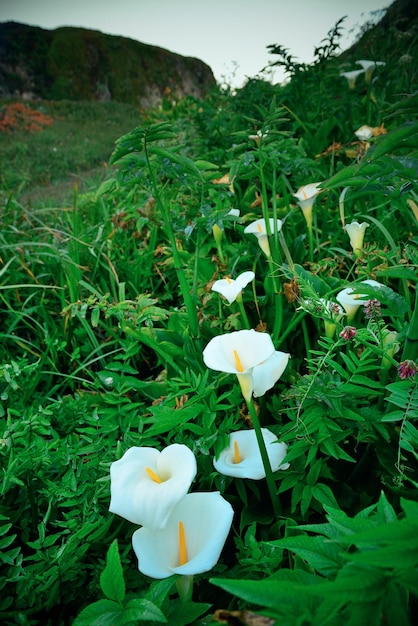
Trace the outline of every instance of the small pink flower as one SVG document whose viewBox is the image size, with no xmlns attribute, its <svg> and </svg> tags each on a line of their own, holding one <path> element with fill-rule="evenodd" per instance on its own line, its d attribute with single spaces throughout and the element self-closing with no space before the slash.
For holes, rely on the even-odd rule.
<svg viewBox="0 0 418 626">
<path fill-rule="evenodd" d="M 356 328 L 351 326 L 345 326 L 341 332 L 340 332 L 339 336 L 346 340 L 350 340 L 354 337 L 356 336 L 357 332 Z"/>
<path fill-rule="evenodd" d="M 414 361 L 410 360 L 405 360 L 399 364 L 398 368 L 398 372 L 401 379 L 414 378 L 415 374 L 418 370 L 418 366 Z"/>
</svg>

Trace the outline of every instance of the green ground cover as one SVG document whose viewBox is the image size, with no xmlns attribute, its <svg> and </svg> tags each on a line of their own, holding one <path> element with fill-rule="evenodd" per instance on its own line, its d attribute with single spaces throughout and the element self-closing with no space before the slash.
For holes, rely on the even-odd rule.
<svg viewBox="0 0 418 626">
<path fill-rule="evenodd" d="M 218 89 L 201 102 L 192 98 L 170 103 L 138 120 L 134 108 L 115 104 L 35 103 L 54 123 L 35 133 L 12 132 L 1 136 L 2 190 L 0 246 L 0 453 L 2 472 L 0 511 L 0 618 L 3 624 L 33 626 L 165 623 L 175 626 L 221 622 L 288 626 L 413 624 L 417 614 L 418 446 L 418 326 L 416 296 L 418 256 L 418 102 L 411 71 L 399 72 L 394 52 L 358 75 L 352 89 L 342 72 L 363 68 L 357 63 L 342 67 L 334 53 L 334 32 L 311 66 L 299 67 L 282 54 L 292 80 L 283 87 L 253 78 L 242 90 Z M 103 161 L 111 162 L 103 177 L 88 179 L 86 189 L 70 186 L 66 200 L 34 200 L 24 194 L 34 184 L 51 188 L 67 174 L 89 171 Z M 160 454 L 168 456 L 167 467 L 159 465 Z M 266 428 L 275 444 L 264 438 Z"/>
</svg>

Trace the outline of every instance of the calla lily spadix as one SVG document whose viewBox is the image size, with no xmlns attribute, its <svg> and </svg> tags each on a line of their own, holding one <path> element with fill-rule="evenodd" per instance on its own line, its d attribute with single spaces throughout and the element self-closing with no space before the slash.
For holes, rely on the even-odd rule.
<svg viewBox="0 0 418 626">
<path fill-rule="evenodd" d="M 133 548 L 138 559 L 138 568 L 144 574 L 156 579 L 163 579 L 175 574 L 190 576 L 208 571 L 214 567 L 218 560 L 231 527 L 233 516 L 233 510 L 230 504 L 217 492 L 197 492 L 185 495 L 172 510 L 166 525 L 164 529 L 153 529 L 146 527 L 141 528 L 134 532 L 132 539 Z"/>
<path fill-rule="evenodd" d="M 365 295 L 367 294 L 354 293 L 352 287 L 347 287 L 339 292 L 336 297 L 337 301 L 341 304 L 345 311 L 347 315 L 347 320 L 352 320 L 354 317 L 360 305 L 365 305 L 369 296 Z M 363 283 L 372 286 L 379 287 L 383 286 L 378 282 L 371 279 L 362 281 L 358 286 L 359 286 Z"/>
<path fill-rule="evenodd" d="M 127 450 L 120 460 L 113 462 L 110 467 L 111 485 L 111 499 L 109 510 L 133 523 L 157 529 L 164 528 L 174 506 L 186 495 L 197 472 L 196 460 L 193 453 L 187 446 L 180 444 L 173 444 L 160 451 L 147 447 L 132 447 Z"/>
<path fill-rule="evenodd" d="M 258 241 L 260 247 L 266 256 L 270 258 L 271 252 L 267 232 L 266 220 L 260 219 L 249 224 L 244 230 L 244 234 L 254 234 Z M 282 221 L 279 219 L 270 218 L 268 222 L 269 222 L 269 227 L 271 234 L 273 234 L 280 231 L 282 227 Z"/>
<path fill-rule="evenodd" d="M 286 367 L 289 355 L 285 353 L 276 353 L 271 337 L 265 333 L 260 333 L 253 330 L 241 330 L 214 337 L 210 340 L 203 352 L 203 359 L 207 367 L 219 371 L 235 374 L 239 381 L 244 398 L 249 402 L 253 393 L 258 396 L 263 394 L 274 385 Z M 258 367 L 262 368 L 257 372 Z"/>
<path fill-rule="evenodd" d="M 211 289 L 225 297 L 231 305 L 235 301 L 240 293 L 255 277 L 254 271 L 247 271 L 242 273 L 235 279 L 227 278 L 218 280 L 214 282 Z"/>
<path fill-rule="evenodd" d="M 213 460 L 214 466 L 221 474 L 238 478 L 247 478 L 257 480 L 265 478 L 266 475 L 257 441 L 255 430 L 246 430 L 236 431 L 230 434 L 228 447 L 222 451 L 218 459 Z M 277 436 L 266 428 L 262 428 L 261 431 L 266 447 L 271 466 L 272 471 L 283 470 L 290 468 L 289 463 L 281 463 L 287 454 L 287 445 L 282 442 L 278 442 Z"/>
</svg>

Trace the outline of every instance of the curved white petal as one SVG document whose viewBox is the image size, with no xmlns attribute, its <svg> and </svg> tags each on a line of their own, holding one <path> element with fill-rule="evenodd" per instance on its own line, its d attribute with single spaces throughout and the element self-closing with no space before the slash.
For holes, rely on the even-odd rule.
<svg viewBox="0 0 418 626">
<path fill-rule="evenodd" d="M 203 351 L 203 359 L 207 367 L 219 371 L 236 374 L 248 373 L 256 365 L 264 361 L 272 355 L 274 351 L 274 346 L 270 336 L 265 333 L 260 333 L 253 330 L 241 330 L 217 336 L 211 339 Z M 242 369 L 239 369 L 236 357 L 234 353 L 238 356 Z"/>
<path fill-rule="evenodd" d="M 222 451 L 218 459 L 214 459 L 213 463 L 215 468 L 219 472 L 225 475 L 240 478 L 248 478 L 256 480 L 265 478 L 265 472 L 256 437 L 255 430 L 244 430 L 231 433 L 229 446 Z M 273 472 L 279 469 L 287 469 L 290 465 L 287 463 L 283 464 L 282 462 L 287 452 L 287 444 L 277 441 L 277 436 L 266 428 L 262 428 L 262 433 Z M 235 463 L 235 454 L 234 441 L 237 442 L 241 459 L 239 463 Z"/>
<path fill-rule="evenodd" d="M 110 472 L 111 478 L 111 500 L 109 508 L 110 512 L 117 514 L 133 523 L 155 528 L 163 528 L 166 523 L 172 509 L 187 492 L 196 474 L 197 469 L 194 454 L 187 446 L 180 444 L 172 444 L 160 452 L 156 449 L 144 447 L 133 447 L 127 450 L 121 459 L 111 464 Z M 146 467 L 163 481 L 158 483 L 148 474 Z"/>
<path fill-rule="evenodd" d="M 271 389 L 283 373 L 287 366 L 290 354 L 278 351 L 275 351 L 267 360 L 253 368 L 252 377 L 253 375 L 253 393 L 256 398 L 263 395 L 270 389 Z"/>
<path fill-rule="evenodd" d="M 252 271 L 246 271 L 237 276 L 236 281 L 241 287 L 241 289 L 245 288 L 255 277 L 255 273 Z"/>
<path fill-rule="evenodd" d="M 233 510 L 230 504 L 217 492 L 188 493 L 173 509 L 165 529 L 159 530 L 154 530 L 147 528 L 141 528 L 134 533 L 132 539 L 133 547 L 138 559 L 138 567 L 141 572 L 151 577 L 159 579 L 165 578 L 175 574 L 192 575 L 209 571 L 217 562 L 231 527 L 233 516 Z M 181 566 L 179 560 L 179 521 L 183 522 L 187 549 L 187 561 Z"/>
</svg>

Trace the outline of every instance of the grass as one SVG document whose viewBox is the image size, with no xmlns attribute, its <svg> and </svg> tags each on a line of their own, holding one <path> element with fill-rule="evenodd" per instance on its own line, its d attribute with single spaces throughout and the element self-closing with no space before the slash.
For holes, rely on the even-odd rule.
<svg viewBox="0 0 418 626">
<path fill-rule="evenodd" d="M 418 144 L 417 99 L 404 73 L 397 78 L 393 49 L 370 83 L 362 76 L 351 91 L 332 54 L 297 73 L 285 88 L 254 79 L 234 95 L 229 89 L 216 90 L 201 102 L 191 98 L 164 105 L 140 121 L 134 108 L 114 103 L 32 103 L 55 121 L 39 132 L 5 134 L 0 156 L 3 167 L 0 246 L 0 454 L 2 465 L 0 512 L 0 619 L 6 626 L 98 626 L 102 624 L 167 623 L 174 626 L 214 624 L 217 619 L 285 623 L 291 626 L 415 624 L 417 607 L 418 454 L 417 181 Z M 185 457 L 173 456 L 170 495 L 180 494 L 185 535 L 176 528 L 157 554 L 158 534 L 135 554 L 131 538 L 142 523 L 125 509 L 144 507 L 152 515 L 165 489 L 158 491 L 163 472 L 148 459 L 174 444 L 186 445 L 196 462 L 196 474 L 185 487 L 191 492 L 215 492 L 234 509 L 231 529 L 220 511 L 214 527 L 211 509 L 202 525 L 187 508 L 176 474 Z M 227 289 L 245 271 L 255 276 L 231 303 L 211 287 L 218 278 Z M 261 429 L 268 429 L 287 452 L 282 470 L 270 458 Z M 310 183 L 320 183 L 320 189 L 304 212 L 294 193 Z M 119 484 L 114 475 L 130 449 L 152 472 L 127 464 Z M 363 240 L 351 245 L 345 224 L 363 223 Z M 354 131 L 366 123 L 378 130 L 364 143 Z M 244 454 L 231 442 L 237 430 L 249 444 Z M 253 459 L 249 473 L 236 476 L 248 454 Z M 129 477 L 150 494 L 141 505 L 142 490 L 131 491 Z M 153 578 L 157 565 L 166 577 Z M 110 497 L 120 500 L 109 513 Z"/>
<path fill-rule="evenodd" d="M 82 180 L 89 171 L 107 167 L 109 158 L 117 138 L 137 125 L 141 124 L 141 114 L 134 106 L 116 102 L 100 103 L 95 102 L 47 101 L 26 103 L 25 108 L 29 111 L 36 111 L 52 119 L 53 123 L 38 130 L 27 131 L 22 118 L 21 126 L 9 132 L 5 131 L 1 133 L 0 161 L 2 165 L 0 184 L 3 196 L 12 193 L 17 194 L 35 188 L 41 189 L 57 185 L 72 177 Z M 4 100 L 0 105 L 3 116 L 11 103 Z"/>
</svg>

